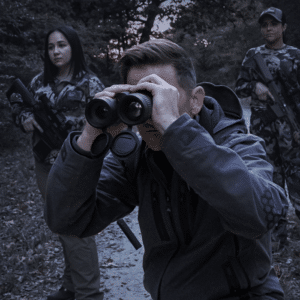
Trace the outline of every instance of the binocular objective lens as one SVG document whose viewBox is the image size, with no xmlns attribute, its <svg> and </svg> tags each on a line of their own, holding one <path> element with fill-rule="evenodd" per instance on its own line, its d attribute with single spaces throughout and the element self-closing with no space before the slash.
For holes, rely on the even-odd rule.
<svg viewBox="0 0 300 300">
<path fill-rule="evenodd" d="M 128 118 L 133 119 L 139 118 L 142 114 L 142 108 L 143 108 L 141 104 L 138 102 L 133 102 L 129 104 L 127 114 Z"/>
<path fill-rule="evenodd" d="M 103 106 L 100 106 L 96 109 L 95 114 L 96 116 L 101 119 L 105 119 L 108 115 L 108 111 L 109 111 L 107 107 Z"/>
</svg>

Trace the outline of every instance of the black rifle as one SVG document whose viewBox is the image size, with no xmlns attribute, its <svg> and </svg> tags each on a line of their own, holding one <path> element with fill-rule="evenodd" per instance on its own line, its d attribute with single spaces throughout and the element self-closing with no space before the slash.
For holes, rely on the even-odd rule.
<svg viewBox="0 0 300 300">
<path fill-rule="evenodd" d="M 40 97 L 41 103 L 36 102 L 31 94 L 28 90 L 24 85 L 20 79 L 15 79 L 12 85 L 6 93 L 7 98 L 10 100 L 12 93 L 16 93 L 20 94 L 25 105 L 32 108 L 35 119 L 40 126 L 44 130 L 42 134 L 36 127 L 35 130 L 41 140 L 33 149 L 34 154 L 36 155 L 38 159 L 43 160 L 48 154 L 51 150 L 56 149 L 60 149 L 64 141 L 68 135 L 68 132 L 65 127 L 64 122 L 65 119 L 63 115 L 58 113 L 57 111 L 49 107 L 47 97 L 44 95 Z M 117 223 L 126 236 L 132 244 L 136 250 L 140 248 L 141 245 L 135 235 L 127 225 L 123 219 L 119 219 Z"/>
<path fill-rule="evenodd" d="M 140 242 L 138 240 L 134 234 L 123 219 L 119 219 L 117 222 L 117 223 L 123 232 L 129 240 L 136 250 L 138 250 L 141 246 Z"/>
<path fill-rule="evenodd" d="M 278 118 L 285 116 L 287 117 L 292 127 L 294 137 L 297 143 L 300 143 L 300 127 L 295 115 L 293 111 L 290 107 L 286 105 L 285 101 L 278 87 L 274 81 L 273 77 L 268 68 L 261 54 L 257 52 L 253 57 L 248 60 L 254 59 L 255 62 L 260 72 L 260 76 L 264 82 L 268 87 L 275 100 L 274 104 L 270 105 L 270 107 L 274 113 Z M 247 61 L 246 64 L 247 66 Z"/>
<path fill-rule="evenodd" d="M 21 95 L 23 102 L 27 107 L 31 107 L 33 110 L 34 117 L 37 122 L 43 130 L 42 134 L 36 127 L 35 130 L 36 134 L 40 137 L 40 141 L 33 147 L 33 151 L 38 160 L 43 161 L 52 149 L 60 149 L 64 141 L 68 135 L 64 121 L 65 119 L 63 115 L 58 113 L 57 111 L 49 107 L 47 98 L 44 94 L 38 99 L 42 102 L 37 103 L 31 94 L 28 90 L 24 85 L 20 79 L 15 79 L 12 85 L 6 93 L 7 98 L 10 99 L 12 93 L 17 93 Z"/>
</svg>

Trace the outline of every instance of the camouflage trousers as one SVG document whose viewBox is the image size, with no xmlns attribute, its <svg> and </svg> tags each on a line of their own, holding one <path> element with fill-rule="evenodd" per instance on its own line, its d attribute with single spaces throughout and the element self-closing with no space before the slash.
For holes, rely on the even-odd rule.
<svg viewBox="0 0 300 300">
<path fill-rule="evenodd" d="M 272 121 L 267 122 L 266 119 L 269 114 L 267 110 L 252 107 L 251 111 L 250 132 L 253 134 L 263 138 L 266 144 L 266 151 L 269 162 L 274 166 L 273 181 L 284 189 L 285 185 L 285 180 L 287 185 L 290 199 L 295 209 L 296 214 L 300 219 L 300 144 L 295 139 L 290 125 L 286 117 L 278 118 Z"/>
</svg>

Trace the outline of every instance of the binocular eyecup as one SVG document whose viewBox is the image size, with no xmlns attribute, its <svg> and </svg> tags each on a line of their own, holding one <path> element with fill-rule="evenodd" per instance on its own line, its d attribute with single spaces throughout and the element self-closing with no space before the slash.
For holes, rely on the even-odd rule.
<svg viewBox="0 0 300 300">
<path fill-rule="evenodd" d="M 152 96 L 150 92 L 146 91 L 133 93 L 125 92 L 117 94 L 115 98 L 93 99 L 87 104 L 85 112 L 86 119 L 89 124 L 96 128 L 106 128 L 110 126 L 119 122 L 122 122 L 130 126 L 141 124 L 151 117 L 152 109 Z"/>
</svg>

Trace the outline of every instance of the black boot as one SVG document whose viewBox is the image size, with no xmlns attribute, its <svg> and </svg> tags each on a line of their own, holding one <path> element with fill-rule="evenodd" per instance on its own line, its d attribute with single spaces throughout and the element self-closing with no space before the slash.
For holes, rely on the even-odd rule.
<svg viewBox="0 0 300 300">
<path fill-rule="evenodd" d="M 47 300 L 74 300 L 75 298 L 75 293 L 68 290 L 63 287 L 61 287 L 58 291 L 53 294 L 49 295 L 47 298 Z"/>
</svg>

